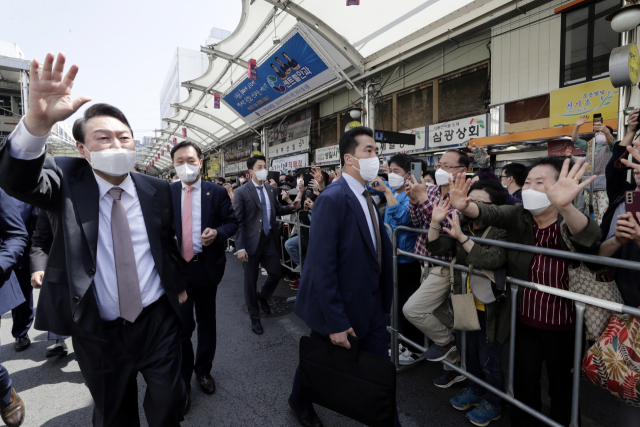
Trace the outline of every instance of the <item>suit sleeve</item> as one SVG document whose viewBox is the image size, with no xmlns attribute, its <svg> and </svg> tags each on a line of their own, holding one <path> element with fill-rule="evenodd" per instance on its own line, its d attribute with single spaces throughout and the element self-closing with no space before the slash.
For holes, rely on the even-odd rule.
<svg viewBox="0 0 640 427">
<path fill-rule="evenodd" d="M 0 286 L 4 283 L 10 272 L 27 246 L 28 236 L 26 229 L 19 213 L 14 203 L 12 202 L 4 191 L 0 190 L 0 266 L 5 277 L 1 278 Z"/>
<path fill-rule="evenodd" d="M 293 213 L 293 211 L 290 206 L 291 205 L 283 206 L 282 206 L 276 196 L 275 201 L 275 205 L 276 215 L 279 216 L 289 215 L 289 214 Z"/>
<path fill-rule="evenodd" d="M 238 226 L 237 231 L 235 237 L 235 247 L 239 250 L 246 250 L 245 244 L 243 240 L 244 216 L 244 191 L 238 189 L 234 194 L 233 207 L 234 213 Z"/>
<path fill-rule="evenodd" d="M 167 241 L 165 244 L 167 254 L 170 260 L 175 267 L 177 272 L 180 273 L 182 270 L 183 261 L 178 244 L 174 223 L 174 211 L 172 197 L 172 191 L 169 183 L 166 183 L 166 194 L 167 194 L 165 202 L 169 208 L 169 220 L 167 226 L 167 231 L 165 234 Z M 177 292 L 179 293 L 186 289 L 186 283 L 183 274 L 177 274 L 174 280 L 174 286 Z"/>
<path fill-rule="evenodd" d="M 344 309 L 344 305 L 339 288 L 338 273 L 338 266 L 339 262 L 337 248 L 339 247 L 341 232 L 341 221 L 337 221 L 336 218 L 343 218 L 341 207 L 335 205 L 341 202 L 333 200 L 330 196 L 326 197 L 321 196 L 317 198 L 313 211 L 313 223 L 312 228 L 321 232 L 311 232 L 307 253 L 306 263 L 322 267 L 314 271 L 313 284 L 313 291 L 317 299 L 329 334 L 343 332 L 351 327 Z M 336 213 L 341 214 L 336 217 Z"/>
<path fill-rule="evenodd" d="M 30 254 L 30 263 L 31 273 L 38 271 L 45 271 L 48 260 L 48 256 L 53 239 L 53 235 L 50 223 L 45 210 L 39 210 L 38 217 L 36 224 L 35 230 L 32 236 L 32 242 Z"/>
<path fill-rule="evenodd" d="M 236 219 L 229 195 L 225 190 L 223 195 L 221 191 L 221 193 L 218 205 L 219 213 L 219 217 L 223 225 L 217 228 L 219 239 L 222 242 L 237 233 L 238 227 L 238 220 Z"/>
</svg>

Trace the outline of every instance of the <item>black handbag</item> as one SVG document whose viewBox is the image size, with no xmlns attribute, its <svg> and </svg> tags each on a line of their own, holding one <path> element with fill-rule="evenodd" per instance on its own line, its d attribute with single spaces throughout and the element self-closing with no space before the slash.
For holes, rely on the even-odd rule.
<svg viewBox="0 0 640 427">
<path fill-rule="evenodd" d="M 300 339 L 300 357 L 301 393 L 307 400 L 362 423 L 370 427 L 392 427 L 396 405 L 396 367 L 390 360 L 360 351 L 358 339 L 352 336 L 348 337 L 351 346 L 351 350 L 314 338 L 305 336 Z"/>
</svg>

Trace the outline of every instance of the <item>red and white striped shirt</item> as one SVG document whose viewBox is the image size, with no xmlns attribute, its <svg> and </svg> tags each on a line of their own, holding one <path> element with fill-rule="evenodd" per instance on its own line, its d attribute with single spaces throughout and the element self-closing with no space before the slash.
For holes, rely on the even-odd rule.
<svg viewBox="0 0 640 427">
<path fill-rule="evenodd" d="M 519 307 L 519 320 L 530 326 L 546 330 L 561 331 L 575 330 L 575 311 L 573 301 L 535 290 L 525 288 Z M 568 290 L 569 280 L 568 270 L 569 264 L 566 259 L 540 254 L 536 254 L 532 259 L 528 278 L 530 282 L 536 283 L 560 289 Z M 562 249 L 560 242 L 561 236 L 559 225 L 555 223 L 544 229 L 539 229 L 534 221 L 535 246 L 553 249 Z"/>
</svg>

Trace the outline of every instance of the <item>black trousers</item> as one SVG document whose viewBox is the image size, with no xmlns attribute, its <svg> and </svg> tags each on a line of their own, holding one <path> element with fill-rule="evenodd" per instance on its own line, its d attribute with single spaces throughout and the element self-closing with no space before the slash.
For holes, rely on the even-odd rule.
<svg viewBox="0 0 640 427">
<path fill-rule="evenodd" d="M 421 265 L 419 261 L 407 263 L 398 263 L 398 307 L 402 308 L 411 296 L 417 291 L 421 284 Z M 409 339 L 420 345 L 424 345 L 424 334 L 410 322 L 407 319 L 404 315 L 399 314 L 399 332 Z M 413 352 L 420 352 L 412 346 L 407 344 L 406 347 Z"/>
<path fill-rule="evenodd" d="M 197 377 L 203 377 L 210 374 L 216 349 L 216 298 L 218 283 L 211 281 L 205 267 L 204 261 L 200 258 L 197 262 L 187 263 L 184 271 L 187 284 L 187 300 L 181 307 L 182 329 L 181 333 L 182 363 L 181 371 L 185 384 L 190 385 L 192 375 L 194 371 Z M 197 349 L 195 357 L 191 338 L 196 326 L 196 321 L 198 329 L 197 334 L 198 338 Z"/>
<path fill-rule="evenodd" d="M 150 427 L 170 427 L 179 426 L 182 420 L 186 396 L 185 386 L 180 374 L 181 355 L 180 348 L 180 320 L 172 309 L 166 296 L 162 296 L 159 300 L 143 312 L 134 323 L 123 324 L 121 319 L 111 322 L 105 322 L 105 330 L 106 340 L 72 337 L 73 345 L 82 374 L 94 400 L 93 425 L 97 427 L 139 427 L 137 373 L 143 373 L 147 386 L 143 406 Z"/>
<path fill-rule="evenodd" d="M 541 388 L 542 364 L 545 363 L 548 375 L 550 404 L 550 418 L 565 426 L 569 426 L 571 418 L 572 378 L 575 331 L 550 331 L 532 327 L 523 323 L 518 320 L 516 326 L 515 360 L 514 379 L 514 398 L 540 412 L 542 404 L 541 399 Z M 511 410 L 511 425 L 515 427 L 522 427 L 541 426 L 542 422 L 512 405 Z"/>
<path fill-rule="evenodd" d="M 13 318 L 12 335 L 15 338 L 20 338 L 26 336 L 34 320 L 33 297 L 33 288 L 30 280 L 31 276 L 29 267 L 15 270 L 14 271 L 25 299 L 25 302 L 16 307 L 12 311 L 12 320 Z"/>
<path fill-rule="evenodd" d="M 271 230 L 270 235 L 266 236 L 262 230 L 256 252 L 252 255 L 248 255 L 248 261 L 244 266 L 244 284 L 245 300 L 251 319 L 260 319 L 259 307 L 257 297 L 257 282 L 260 271 L 259 267 L 260 263 L 266 270 L 269 276 L 258 293 L 263 297 L 269 299 L 277 287 L 282 276 L 279 252 L 271 233 L 275 230 Z"/>
</svg>

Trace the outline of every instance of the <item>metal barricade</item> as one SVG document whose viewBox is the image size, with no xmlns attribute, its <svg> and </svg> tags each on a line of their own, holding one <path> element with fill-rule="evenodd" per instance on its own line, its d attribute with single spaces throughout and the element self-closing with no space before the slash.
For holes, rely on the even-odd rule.
<svg viewBox="0 0 640 427">
<path fill-rule="evenodd" d="M 294 261 L 290 260 L 291 265 L 287 265 L 282 259 L 280 265 L 292 271 L 297 273 L 302 274 L 303 262 L 303 257 L 302 255 L 303 251 L 301 235 L 301 228 L 306 228 L 310 229 L 310 226 L 301 223 L 299 216 L 299 210 L 295 215 L 295 221 L 291 221 L 280 219 L 276 219 L 277 224 L 283 224 L 294 225 L 297 231 L 298 241 L 299 257 L 300 264 L 296 267 L 293 266 L 293 262 Z M 284 254 L 285 250 L 284 243 L 284 238 L 281 236 L 280 240 L 282 253 Z M 287 298 L 287 302 L 292 302 L 296 300 L 296 297 Z"/>
<path fill-rule="evenodd" d="M 582 347 L 585 309 L 587 304 L 607 309 L 618 313 L 631 315 L 640 318 L 640 309 L 620 304 L 514 278 L 507 276 L 507 281 L 510 285 L 511 297 L 509 359 L 506 394 L 484 381 L 468 373 L 466 369 L 466 335 L 464 331 L 457 331 L 461 338 L 461 366 L 459 367 L 443 359 L 442 363 L 499 396 L 506 401 L 551 426 L 563 427 L 545 415 L 527 406 L 514 398 L 513 385 L 514 375 L 517 294 L 518 286 L 573 300 L 576 307 L 576 330 L 574 346 L 574 353 L 571 427 L 578 427 L 579 415 L 579 393 L 582 353 Z M 390 333 L 391 333 L 391 349 L 397 349 L 399 341 L 410 344 L 420 351 L 426 352 L 426 348 L 408 339 L 399 333 L 398 328 L 399 309 L 398 304 L 398 256 L 407 256 L 436 265 L 449 267 L 451 263 L 397 249 L 397 231 L 408 231 L 427 235 L 429 230 L 399 226 L 393 231 L 388 224 L 384 224 L 390 232 L 393 246 L 393 300 Z M 640 263 L 551 249 L 475 237 L 470 237 L 474 242 L 514 250 L 547 255 L 596 264 L 640 270 Z M 400 371 L 398 351 L 392 351 L 392 361 Z M 469 267 L 456 264 L 454 269 L 469 273 Z M 473 270 L 474 275 L 484 276 L 484 273 Z M 462 292 L 466 293 L 466 287 L 462 286 Z"/>
</svg>

